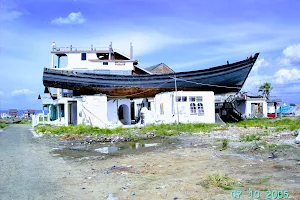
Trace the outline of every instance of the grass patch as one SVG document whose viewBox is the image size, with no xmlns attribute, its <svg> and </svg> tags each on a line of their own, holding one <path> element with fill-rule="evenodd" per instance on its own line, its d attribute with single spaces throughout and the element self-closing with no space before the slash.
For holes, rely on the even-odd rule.
<svg viewBox="0 0 300 200">
<path fill-rule="evenodd" d="M 4 128 L 8 126 L 8 124 L 2 123 L 0 123 L 0 129 Z"/>
<path fill-rule="evenodd" d="M 293 131 L 300 128 L 300 118 L 298 117 L 294 117 L 296 118 L 291 118 L 273 119 L 263 118 L 247 119 L 237 123 L 235 123 L 236 126 L 241 127 L 247 128 L 250 127 L 255 127 L 263 129 L 268 129 L 272 127 L 275 128 L 276 131 L 289 130 Z"/>
<path fill-rule="evenodd" d="M 244 134 L 240 135 L 240 141 L 242 142 L 246 142 L 259 141 L 263 135 L 264 137 L 265 135 L 265 134 Z"/>
<path fill-rule="evenodd" d="M 257 143 L 258 147 L 260 144 L 260 146 L 264 146 L 267 150 L 271 151 L 280 150 L 286 149 L 293 148 L 293 146 L 288 144 L 280 144 L 268 143 L 264 141 Z"/>
<path fill-rule="evenodd" d="M 255 185 L 259 185 L 267 183 L 270 179 L 270 177 L 263 177 L 261 178 L 255 179 L 247 181 L 248 184 Z"/>
<path fill-rule="evenodd" d="M 128 130 L 120 128 L 120 127 L 113 129 L 101 128 L 84 125 L 70 126 L 55 126 L 43 125 L 39 125 L 34 128 L 36 132 L 41 133 L 47 133 L 59 135 L 66 134 L 73 134 L 98 135 L 104 135 L 121 134 L 127 131 L 129 131 Z"/>
<path fill-rule="evenodd" d="M 152 125 L 148 125 L 144 127 L 140 130 L 140 133 L 154 132 L 158 135 L 165 135 L 167 136 L 176 135 L 178 134 L 178 130 L 179 128 L 179 132 L 191 133 L 204 132 L 210 132 L 214 130 L 220 126 L 219 124 L 206 124 L 202 123 L 194 124 L 183 124 L 179 123 L 179 125 L 175 123 L 176 124 L 168 124 Z"/>
<path fill-rule="evenodd" d="M 97 135 L 112 135 L 116 134 L 134 138 L 137 134 L 135 133 L 143 134 L 152 132 L 159 136 L 170 136 L 178 134 L 178 124 L 162 124 L 160 125 L 148 125 L 141 128 L 131 128 L 131 129 L 119 127 L 113 129 L 103 128 L 94 127 L 85 125 L 67 126 L 57 126 L 43 125 L 39 125 L 34 128 L 36 132 L 41 133 L 47 133 L 59 135 L 64 134 L 74 134 Z M 214 124 L 179 124 L 179 131 L 188 133 L 203 132 L 209 132 L 214 130 L 220 125 Z"/>
<path fill-rule="evenodd" d="M 241 183 L 234 179 L 229 177 L 228 174 L 215 174 L 209 176 L 201 182 L 197 183 L 196 184 L 196 185 L 200 185 L 207 189 L 211 187 L 217 187 L 221 188 L 225 190 L 231 190 L 236 186 L 241 186 Z"/>
<path fill-rule="evenodd" d="M 25 119 L 21 121 L 20 124 L 31 124 L 33 122 L 31 120 Z"/>
</svg>

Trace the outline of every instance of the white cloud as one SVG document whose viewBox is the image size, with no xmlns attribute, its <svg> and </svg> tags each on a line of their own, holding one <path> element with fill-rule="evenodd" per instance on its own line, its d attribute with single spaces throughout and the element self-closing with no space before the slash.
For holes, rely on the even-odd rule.
<svg viewBox="0 0 300 200">
<path fill-rule="evenodd" d="M 156 31 L 146 29 L 138 31 L 119 30 L 123 35 L 108 33 L 103 36 L 103 41 L 113 41 L 113 48 L 118 49 L 128 55 L 130 48 L 129 44 L 132 42 L 133 48 L 133 52 L 134 56 L 138 56 L 147 54 L 163 48 L 168 46 L 175 45 L 191 43 L 195 41 L 194 39 L 182 38 Z M 93 41 L 97 41 L 96 39 Z M 104 45 L 107 46 L 109 45 Z"/>
<path fill-rule="evenodd" d="M 57 25 L 64 24 L 81 24 L 85 22 L 87 20 L 84 17 L 81 12 L 73 12 L 71 13 L 66 17 L 65 18 L 61 17 L 55 19 L 51 21 L 51 24 L 59 24 Z"/>
<path fill-rule="evenodd" d="M 291 69 L 281 69 L 276 72 L 273 77 L 274 77 L 274 83 L 283 84 L 291 81 L 300 80 L 300 70 L 299 70 L 295 68 Z"/>
<path fill-rule="evenodd" d="M 269 63 L 263 58 L 259 59 L 255 62 L 255 63 L 252 69 L 252 71 L 254 74 L 258 74 L 258 71 L 261 71 L 263 67 L 269 66 Z"/>
<path fill-rule="evenodd" d="M 271 79 L 272 81 L 272 76 L 264 75 L 252 75 L 254 76 L 249 76 L 246 81 L 242 89 L 242 91 L 247 91 L 248 93 L 248 91 L 253 93 L 257 93 L 260 85 L 261 85 L 266 82 L 270 82 Z"/>
<path fill-rule="evenodd" d="M 296 58 L 300 58 L 300 44 L 294 44 L 289 46 L 283 50 L 283 54 L 287 57 Z"/>
<path fill-rule="evenodd" d="M 28 89 L 20 89 L 18 90 L 13 90 L 11 93 L 12 97 L 13 96 L 28 95 L 33 94 L 35 93 Z"/>
</svg>

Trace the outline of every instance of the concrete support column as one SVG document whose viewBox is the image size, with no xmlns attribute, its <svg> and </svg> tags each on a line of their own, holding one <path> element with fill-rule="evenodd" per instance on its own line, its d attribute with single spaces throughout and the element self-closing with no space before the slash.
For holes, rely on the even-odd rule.
<svg viewBox="0 0 300 200">
<path fill-rule="evenodd" d="M 60 122 L 60 107 L 58 103 L 57 106 L 57 120 L 58 118 Z"/>
<path fill-rule="evenodd" d="M 68 121 L 69 118 L 69 109 L 68 102 L 64 104 L 64 112 L 65 124 L 67 127 L 69 120 Z"/>
<path fill-rule="evenodd" d="M 50 121 L 51 111 L 51 105 L 47 105 L 48 113 L 48 121 Z"/>
</svg>

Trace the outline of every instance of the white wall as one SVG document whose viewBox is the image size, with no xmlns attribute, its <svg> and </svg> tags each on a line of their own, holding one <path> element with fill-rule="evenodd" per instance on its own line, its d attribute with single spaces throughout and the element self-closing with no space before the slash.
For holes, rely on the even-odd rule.
<svg viewBox="0 0 300 200">
<path fill-rule="evenodd" d="M 275 108 L 274 103 L 268 103 L 267 105 L 268 113 L 275 113 Z M 278 105 L 278 107 L 279 107 L 279 106 Z"/>
<path fill-rule="evenodd" d="M 117 60 L 108 61 L 106 60 L 96 61 L 98 62 L 89 61 L 89 59 L 97 59 L 96 54 L 97 53 L 87 53 L 87 59 L 85 60 L 81 60 L 81 53 L 69 53 L 67 54 L 68 60 L 68 64 L 66 68 L 63 69 L 87 69 L 92 70 L 96 69 L 103 70 L 132 70 L 134 69 L 133 65 L 133 61 L 127 60 L 129 61 L 124 61 L 125 63 L 125 65 L 116 65 L 115 61 L 116 62 L 121 62 Z M 108 62 L 108 65 L 103 65 L 103 62 Z"/>
<path fill-rule="evenodd" d="M 97 95 L 93 96 L 82 96 L 82 98 L 78 98 L 77 105 L 77 111 L 78 115 L 77 116 L 77 120 L 78 124 L 83 124 L 95 126 L 102 127 L 110 126 L 112 124 L 108 122 L 107 117 L 107 99 L 106 95 L 100 96 L 95 96 Z"/>
<path fill-rule="evenodd" d="M 146 98 L 139 98 L 137 99 L 133 99 L 134 105 L 135 118 L 139 117 L 138 116 L 139 109 L 138 104 L 142 104 L 143 102 L 144 106 L 142 106 L 148 108 L 148 103 Z"/>
<path fill-rule="evenodd" d="M 178 102 L 179 122 L 184 123 L 215 123 L 215 107 L 214 94 L 213 92 L 191 91 L 192 92 L 186 91 L 179 91 L 177 96 L 187 96 L 187 102 Z M 177 109 L 177 103 L 175 99 L 176 92 L 169 92 L 165 93 L 162 93 L 155 96 L 154 103 L 155 110 L 151 113 L 155 122 L 160 121 L 163 123 L 173 123 L 178 120 Z M 204 111 L 204 115 L 202 116 L 191 114 L 190 109 L 190 104 L 194 102 L 189 102 L 189 96 L 202 96 L 203 99 L 202 102 L 196 102 L 203 104 Z M 161 104 L 163 104 L 163 114 L 161 114 Z M 147 114 L 148 117 L 151 114 Z M 147 122 L 147 119 L 144 120 Z"/>
<path fill-rule="evenodd" d="M 125 122 L 125 124 L 130 124 L 131 122 L 130 102 L 130 99 L 123 99 L 117 100 L 117 99 L 115 100 L 109 100 L 107 103 L 107 117 L 108 121 L 114 124 L 118 124 L 121 125 L 121 121 L 120 123 L 118 115 L 118 110 L 121 105 L 125 105 L 128 106 L 129 110 L 129 112 L 127 113 L 125 113 L 125 119 L 128 119 Z"/>
</svg>

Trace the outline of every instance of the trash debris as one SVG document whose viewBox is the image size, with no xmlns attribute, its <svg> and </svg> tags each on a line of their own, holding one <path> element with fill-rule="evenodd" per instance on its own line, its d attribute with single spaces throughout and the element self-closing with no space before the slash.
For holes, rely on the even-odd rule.
<svg viewBox="0 0 300 200">
<path fill-rule="evenodd" d="M 119 200 L 119 198 L 113 194 L 110 193 L 107 199 L 108 200 Z"/>
<path fill-rule="evenodd" d="M 162 189 L 167 187 L 169 185 L 162 185 L 164 186 L 159 186 L 155 188 L 157 189 Z"/>
</svg>

